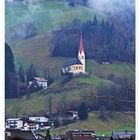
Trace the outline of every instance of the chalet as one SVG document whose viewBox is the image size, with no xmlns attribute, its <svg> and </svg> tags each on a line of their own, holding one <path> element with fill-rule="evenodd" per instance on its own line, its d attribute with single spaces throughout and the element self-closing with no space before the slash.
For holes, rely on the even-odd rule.
<svg viewBox="0 0 140 140">
<path fill-rule="evenodd" d="M 8 118 L 10 119 L 6 119 L 6 129 L 22 129 L 23 127 L 23 120 L 20 118 Z"/>
<path fill-rule="evenodd" d="M 126 139 L 130 139 L 132 137 L 134 140 L 135 136 L 135 132 L 131 132 L 126 130 L 127 131 L 116 131 L 112 133 L 112 138 L 115 140 L 119 140 L 117 139 L 121 140 Z"/>
<path fill-rule="evenodd" d="M 65 113 L 67 118 L 68 119 L 72 120 L 76 120 L 80 117 L 78 117 L 78 112 L 76 111 L 69 111 Z"/>
<path fill-rule="evenodd" d="M 71 59 L 67 61 L 66 61 L 62 67 L 61 72 L 62 70 L 62 75 L 69 74 L 77 75 L 78 74 L 84 74 L 85 72 L 85 53 L 83 45 L 82 36 L 82 34 L 80 40 L 80 45 L 78 53 L 78 59 L 76 58 Z"/>
<path fill-rule="evenodd" d="M 46 89 L 48 85 L 48 81 L 44 78 L 40 77 L 34 77 L 32 81 L 29 82 L 30 87 L 31 86 L 34 86 L 34 88 L 40 87 L 41 88 Z"/>
<path fill-rule="evenodd" d="M 96 136 L 94 131 L 88 130 L 73 130 L 75 131 L 70 131 L 66 132 L 67 138 L 69 140 L 93 140 Z"/>
</svg>

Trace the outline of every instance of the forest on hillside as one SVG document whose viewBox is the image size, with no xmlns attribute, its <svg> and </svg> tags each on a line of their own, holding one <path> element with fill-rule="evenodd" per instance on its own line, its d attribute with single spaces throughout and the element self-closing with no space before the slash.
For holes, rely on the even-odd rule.
<svg viewBox="0 0 140 140">
<path fill-rule="evenodd" d="M 135 64 L 135 25 L 134 14 L 132 14 L 131 17 L 125 19 L 130 22 L 125 23 L 127 22 L 122 18 L 123 19 L 117 19 L 119 18 L 111 17 L 112 18 L 106 20 L 102 19 L 101 21 L 97 20 L 96 16 L 94 16 L 94 19 L 83 23 L 83 22 L 77 19 L 76 19 L 67 27 L 61 29 L 63 30 L 55 31 L 53 34 L 53 49 L 51 50 L 52 56 L 76 57 L 77 57 L 77 54 L 79 46 L 80 35 L 82 33 L 84 46 L 87 58 L 94 58 L 97 62 L 110 61 L 122 61 L 131 63 Z"/>
</svg>

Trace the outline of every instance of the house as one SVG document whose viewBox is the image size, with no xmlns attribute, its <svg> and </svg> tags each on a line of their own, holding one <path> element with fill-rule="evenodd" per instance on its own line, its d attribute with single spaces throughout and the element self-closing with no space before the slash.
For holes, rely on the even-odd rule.
<svg viewBox="0 0 140 140">
<path fill-rule="evenodd" d="M 33 121 L 29 121 L 31 120 L 28 121 L 24 123 L 24 128 L 22 129 L 26 131 L 30 130 L 34 130 L 34 131 L 39 129 L 39 124 Z"/>
<path fill-rule="evenodd" d="M 40 88 L 46 89 L 48 85 L 48 81 L 44 78 L 40 77 L 34 77 L 32 81 L 29 82 L 30 87 L 33 86 L 35 88 L 39 87 Z"/>
<path fill-rule="evenodd" d="M 78 112 L 76 111 L 69 111 L 64 114 L 66 114 L 66 118 L 72 120 L 76 120 L 80 117 L 78 117 Z"/>
<path fill-rule="evenodd" d="M 66 132 L 67 138 L 69 140 L 93 140 L 96 136 L 94 131 L 92 130 L 73 130 L 75 131 L 70 131 Z"/>
<path fill-rule="evenodd" d="M 108 61 L 103 61 L 102 64 L 107 65 L 111 63 Z"/>
<path fill-rule="evenodd" d="M 121 140 L 122 138 L 122 140 L 125 139 L 130 139 L 131 136 L 134 140 L 135 136 L 135 132 L 127 131 L 128 130 L 124 131 L 116 131 L 112 132 L 112 138 L 115 140 L 119 140 L 117 139 Z"/>
<path fill-rule="evenodd" d="M 62 70 L 62 75 L 69 74 L 77 75 L 78 74 L 82 74 L 86 73 L 85 70 L 85 53 L 83 45 L 82 35 L 81 34 L 80 41 L 80 45 L 78 53 L 78 58 L 74 58 L 67 61 L 66 61 L 62 67 L 61 72 Z"/>
<path fill-rule="evenodd" d="M 46 117 L 29 117 L 29 121 L 40 122 L 48 122 L 48 118 Z"/>
<path fill-rule="evenodd" d="M 6 129 L 22 129 L 23 127 L 23 120 L 20 118 L 8 118 L 10 119 L 6 119 Z"/>
<path fill-rule="evenodd" d="M 42 130 L 46 130 L 52 128 L 54 124 L 51 122 L 50 122 L 48 118 L 44 117 L 29 117 L 29 121 L 36 123 L 35 124 L 36 129 Z"/>
</svg>

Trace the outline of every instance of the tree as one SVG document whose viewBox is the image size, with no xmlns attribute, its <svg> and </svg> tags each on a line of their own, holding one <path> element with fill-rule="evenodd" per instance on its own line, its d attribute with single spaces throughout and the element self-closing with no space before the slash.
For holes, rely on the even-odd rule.
<svg viewBox="0 0 140 140">
<path fill-rule="evenodd" d="M 46 68 L 47 69 L 43 69 L 43 74 L 45 79 L 46 78 L 48 82 L 48 86 L 52 84 L 54 81 L 54 80 L 50 73 L 50 70 Z"/>
<path fill-rule="evenodd" d="M 33 80 L 33 77 L 37 76 L 37 74 L 35 66 L 32 64 L 31 64 L 27 72 L 27 80 L 28 82 Z"/>
<path fill-rule="evenodd" d="M 52 119 L 52 98 L 50 93 L 49 100 L 49 115 L 51 121 Z"/>
<path fill-rule="evenodd" d="M 10 47 L 6 42 L 5 45 L 5 69 L 6 71 L 15 73 L 15 69 L 14 58 L 12 51 Z"/>
<path fill-rule="evenodd" d="M 45 140 L 51 140 L 50 130 L 48 129 L 47 128 L 46 137 L 45 135 Z"/>
<path fill-rule="evenodd" d="M 19 91 L 18 84 L 18 80 L 17 76 L 13 73 L 9 73 L 8 76 L 8 80 L 10 80 L 6 83 L 5 88 L 6 86 L 6 98 L 20 97 L 19 96 Z M 8 83 L 8 85 L 7 84 Z"/>
<path fill-rule="evenodd" d="M 82 120 L 86 120 L 88 117 L 88 113 L 87 108 L 84 102 L 83 101 L 79 108 L 78 115 L 81 121 Z"/>
<path fill-rule="evenodd" d="M 25 78 L 24 73 L 25 75 L 24 71 L 24 67 L 23 69 L 22 63 L 19 68 L 19 72 L 18 72 L 20 80 L 23 82 L 25 82 Z"/>
<path fill-rule="evenodd" d="M 106 119 L 106 112 L 107 110 L 105 106 L 103 105 L 102 105 L 99 110 L 99 117 L 102 119 Z"/>
<path fill-rule="evenodd" d="M 12 82 L 13 78 L 14 80 L 13 75 L 15 78 L 15 70 L 14 57 L 12 51 L 10 47 L 6 42 L 5 44 L 5 94 L 6 98 L 12 97 L 13 95 L 12 91 L 14 91 L 10 88 L 13 88 L 11 84 L 15 84 L 13 83 Z"/>
<path fill-rule="evenodd" d="M 112 136 L 111 135 L 110 140 L 114 140 Z"/>
<path fill-rule="evenodd" d="M 98 22 L 96 16 L 97 15 L 94 16 L 93 25 L 96 26 Z"/>
</svg>

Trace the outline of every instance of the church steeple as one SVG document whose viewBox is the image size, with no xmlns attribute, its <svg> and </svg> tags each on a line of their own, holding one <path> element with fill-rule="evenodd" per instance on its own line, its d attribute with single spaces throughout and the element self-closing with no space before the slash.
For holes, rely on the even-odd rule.
<svg viewBox="0 0 140 140">
<path fill-rule="evenodd" d="M 80 39 L 80 43 L 78 55 L 78 59 L 80 60 L 83 65 L 83 73 L 85 73 L 85 53 L 83 45 L 82 35 L 81 33 Z"/>
<path fill-rule="evenodd" d="M 80 42 L 79 53 L 82 54 L 80 53 L 84 52 L 83 44 L 82 35 L 81 33 Z"/>
</svg>

